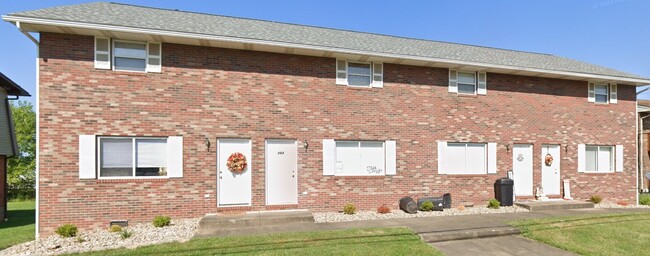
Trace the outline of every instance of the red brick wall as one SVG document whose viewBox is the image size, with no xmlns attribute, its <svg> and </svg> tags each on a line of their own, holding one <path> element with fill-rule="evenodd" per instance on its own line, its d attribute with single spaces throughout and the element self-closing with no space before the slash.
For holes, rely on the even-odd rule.
<svg viewBox="0 0 650 256">
<path fill-rule="evenodd" d="M 361 209 L 374 209 L 385 203 L 397 209 L 397 200 L 403 196 L 441 195 L 451 191 L 455 206 L 460 202 L 483 204 L 493 196 L 493 182 L 511 169 L 512 157 L 505 144 L 534 143 L 534 184 L 541 183 L 541 144 L 562 144 L 561 165 L 562 179 L 571 179 L 573 196 L 582 200 L 596 193 L 608 200 L 633 202 L 635 195 L 635 87 L 619 84 L 619 103 L 599 106 L 587 102 L 587 82 L 488 73 L 488 96 L 461 96 L 447 92 L 448 69 L 385 64 L 384 88 L 361 89 L 335 85 L 335 59 L 169 44 L 163 45 L 163 72 L 157 75 L 93 69 L 93 37 L 42 33 L 40 49 L 40 221 L 42 234 L 50 234 L 56 226 L 72 222 L 83 228 L 107 226 L 109 220 L 149 221 L 156 214 L 166 214 L 176 218 L 201 216 L 216 211 L 216 151 L 206 151 L 205 137 L 216 146 L 216 138 L 235 137 L 251 138 L 253 145 L 253 206 L 246 209 L 264 209 L 264 142 L 266 138 L 289 138 L 309 141 L 309 149 L 299 149 L 299 208 L 308 208 L 315 211 L 338 210 L 347 202 L 353 202 Z M 139 136 L 184 136 L 184 178 L 164 180 L 126 180 L 112 181 L 78 180 L 78 138 L 80 134 Z M 327 139 L 397 140 L 397 176 L 377 177 L 335 177 L 322 175 L 322 140 Z M 437 174 L 437 140 L 483 142 L 498 142 L 499 174 L 459 176 Z M 625 146 L 625 172 L 610 174 L 576 174 L 577 148 L 578 143 L 614 145 L 620 144 Z"/>
</svg>

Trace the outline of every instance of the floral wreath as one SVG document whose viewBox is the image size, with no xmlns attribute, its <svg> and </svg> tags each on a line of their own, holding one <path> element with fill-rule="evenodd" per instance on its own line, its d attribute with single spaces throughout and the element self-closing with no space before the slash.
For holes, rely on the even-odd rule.
<svg viewBox="0 0 650 256">
<path fill-rule="evenodd" d="M 551 154 L 547 154 L 545 157 L 545 165 L 547 166 L 551 166 L 553 161 L 553 156 Z"/>
<path fill-rule="evenodd" d="M 227 166 L 230 171 L 234 173 L 243 173 L 247 166 L 247 162 L 246 158 L 243 153 L 237 152 L 233 153 L 228 157 L 227 162 Z"/>
</svg>

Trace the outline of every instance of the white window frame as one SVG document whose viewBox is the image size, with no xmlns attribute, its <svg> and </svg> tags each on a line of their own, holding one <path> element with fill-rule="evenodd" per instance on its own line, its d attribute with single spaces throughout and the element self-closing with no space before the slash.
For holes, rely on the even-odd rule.
<svg viewBox="0 0 650 256">
<path fill-rule="evenodd" d="M 478 89 L 478 74 L 475 72 L 469 72 L 457 71 L 457 94 L 464 95 L 477 95 Z M 473 84 L 474 88 L 473 93 L 464 93 L 460 92 L 460 85 L 461 85 L 459 77 L 460 77 L 460 74 L 470 74 L 474 76 L 474 82 Z M 462 84 L 467 85 L 469 85 L 470 84 L 464 83 Z"/>
<path fill-rule="evenodd" d="M 597 104 L 609 104 L 610 102 L 610 89 L 611 91 L 609 84 L 605 83 L 594 83 L 594 102 Z M 605 92 L 606 100 L 605 102 L 598 102 L 597 100 L 597 96 L 603 94 L 598 94 L 596 88 L 600 86 L 604 86 L 606 89 L 606 94 Z"/>
<path fill-rule="evenodd" d="M 146 73 L 147 73 L 148 58 L 149 54 L 148 50 L 148 42 L 144 41 L 118 40 L 115 39 L 111 40 L 111 68 L 113 71 L 124 72 Z M 126 70 L 116 69 L 115 60 L 116 57 L 119 58 L 127 58 L 136 59 L 136 58 L 117 56 L 116 56 L 115 51 L 115 43 L 117 42 L 139 44 L 145 45 L 144 46 L 145 52 L 145 56 L 144 60 L 145 64 L 144 70 L 140 71 L 132 70 Z"/>
<path fill-rule="evenodd" d="M 616 168 L 616 147 L 612 145 L 585 145 L 585 153 L 584 164 L 585 168 L 584 172 L 587 173 L 614 173 Z M 599 163 L 598 159 L 600 150 L 602 148 L 610 148 L 610 162 L 609 170 L 605 171 L 598 171 L 598 163 Z M 587 159 L 586 155 L 589 148 L 596 148 L 596 170 L 588 170 L 586 169 L 587 165 Z"/>
<path fill-rule="evenodd" d="M 350 177 L 359 176 L 367 176 L 371 177 L 376 176 L 387 176 L 386 171 L 386 165 L 387 167 L 386 160 L 386 141 L 381 141 L 361 140 L 335 140 L 334 143 L 334 148 L 336 152 L 337 144 L 337 143 L 342 142 L 354 142 L 359 143 L 359 148 L 361 148 L 361 143 L 364 142 L 382 143 L 383 155 L 384 159 L 383 164 L 383 173 L 381 174 L 348 174 L 342 173 L 337 171 L 338 168 L 335 168 L 335 176 L 346 176 Z M 338 162 L 337 161 L 337 155 L 335 152 L 334 156 L 334 163 Z"/>
<path fill-rule="evenodd" d="M 464 173 L 450 173 L 450 171 L 448 167 L 445 168 L 448 170 L 444 170 L 444 173 L 448 175 L 486 175 L 489 173 L 488 166 L 489 168 L 488 149 L 488 143 L 466 142 L 447 142 L 446 147 L 447 147 L 446 152 L 447 150 L 447 157 L 449 157 L 449 152 L 448 147 L 449 149 L 450 144 L 464 144 L 465 148 L 465 157 L 464 155 L 465 161 L 465 168 Z M 468 160 L 467 153 L 467 148 L 469 144 L 473 144 L 482 145 L 483 147 L 484 167 L 483 165 L 484 171 L 485 172 L 475 173 L 467 173 L 467 164 Z M 444 160 L 447 161 L 447 159 Z"/>
<path fill-rule="evenodd" d="M 97 179 L 104 179 L 108 180 L 121 179 L 165 179 L 169 178 L 169 171 L 167 170 L 167 174 L 164 176 L 136 176 L 137 162 L 136 164 L 137 152 L 136 148 L 137 146 L 136 140 L 160 140 L 165 139 L 168 146 L 168 137 L 141 137 L 119 136 L 97 136 L 96 151 L 97 162 L 96 169 L 96 175 Z M 132 139 L 132 166 L 133 164 L 132 176 L 116 176 L 102 177 L 100 172 L 101 168 L 102 160 L 101 155 L 102 153 L 101 148 L 101 139 Z M 166 169 L 170 169 L 169 168 L 169 163 L 167 163 Z"/>
<path fill-rule="evenodd" d="M 346 69 L 346 73 L 347 85 L 350 87 L 364 88 L 368 88 L 372 87 L 373 83 L 373 63 L 367 62 L 366 62 L 347 61 Z M 368 65 L 370 73 L 368 75 L 362 74 L 356 74 L 349 72 L 350 64 L 357 64 Z M 361 76 L 368 77 L 370 82 L 368 85 L 351 85 L 349 82 L 350 76 L 351 74 L 355 76 Z"/>
</svg>

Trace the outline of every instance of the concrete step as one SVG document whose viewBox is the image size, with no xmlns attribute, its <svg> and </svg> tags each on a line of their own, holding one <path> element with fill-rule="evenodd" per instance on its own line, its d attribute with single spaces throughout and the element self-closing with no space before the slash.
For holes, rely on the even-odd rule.
<svg viewBox="0 0 650 256">
<path fill-rule="evenodd" d="M 520 202 L 516 202 L 515 205 L 525 208 L 531 211 L 559 210 L 568 209 L 577 209 L 590 208 L 594 208 L 594 204 L 590 202 L 583 201 L 559 200 L 557 201 L 540 201 Z"/>
<path fill-rule="evenodd" d="M 493 227 L 489 228 L 482 228 L 462 230 L 456 230 L 435 232 L 425 233 L 418 233 L 424 242 L 431 243 L 459 240 L 480 238 L 500 236 L 515 235 L 521 234 L 521 231 L 519 229 L 512 227 Z"/>
<path fill-rule="evenodd" d="M 246 235 L 269 234 L 277 233 L 294 232 L 311 231 L 318 230 L 319 226 L 315 223 L 291 223 L 289 224 L 280 225 L 258 226 L 249 226 L 237 228 L 229 228 L 225 229 L 215 228 L 200 228 L 193 237 L 203 237 L 226 236 L 239 236 Z"/>
<path fill-rule="evenodd" d="M 250 212 L 245 214 L 235 215 L 207 215 L 200 220 L 199 225 L 199 229 L 196 236 L 202 237 L 220 235 L 235 235 L 239 233 L 254 233 L 270 231 L 277 229 L 295 228 L 303 225 L 314 224 L 314 219 L 312 214 L 308 211 L 298 210 L 300 211 L 281 211 L 259 212 Z"/>
</svg>

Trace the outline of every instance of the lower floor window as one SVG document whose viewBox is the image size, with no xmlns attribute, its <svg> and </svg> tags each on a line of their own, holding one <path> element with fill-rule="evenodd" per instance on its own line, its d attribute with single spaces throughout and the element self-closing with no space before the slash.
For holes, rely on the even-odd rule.
<svg viewBox="0 0 650 256">
<path fill-rule="evenodd" d="M 167 138 L 149 138 L 99 137 L 99 177 L 127 177 L 150 176 L 167 176 Z"/>
<path fill-rule="evenodd" d="M 447 143 L 447 148 L 446 152 L 447 156 L 447 167 L 446 174 L 487 174 L 486 147 L 486 143 Z"/>
<path fill-rule="evenodd" d="M 336 171 L 337 175 L 363 176 L 366 175 L 385 175 L 385 156 L 384 141 L 336 141 Z"/>
<path fill-rule="evenodd" d="M 585 167 L 585 171 L 590 172 L 613 172 L 614 170 L 613 166 L 614 160 L 614 146 L 585 146 L 586 163 Z"/>
</svg>

